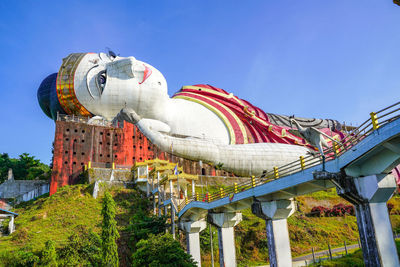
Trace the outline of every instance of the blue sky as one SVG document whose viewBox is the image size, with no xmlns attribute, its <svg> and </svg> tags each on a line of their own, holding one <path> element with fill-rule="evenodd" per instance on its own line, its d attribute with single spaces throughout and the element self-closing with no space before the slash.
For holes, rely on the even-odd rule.
<svg viewBox="0 0 400 267">
<path fill-rule="evenodd" d="M 54 122 L 47 118 L 39 107 L 36 96 L 37 88 L 46 76 L 58 71 L 63 57 L 73 52 L 104 52 L 107 46 L 122 56 L 133 56 L 158 68 L 166 77 L 171 95 L 183 85 L 207 83 L 224 89 L 251 102 L 268 112 L 308 117 L 331 118 L 355 125 L 367 119 L 369 112 L 377 110 L 400 100 L 400 8 L 390 0 L 283 1 L 173 1 L 32 1 L 2 0 L 0 4 L 0 92 L 2 119 L 0 135 L 0 153 L 8 152 L 13 158 L 26 151 L 49 164 L 51 157 L 51 145 L 55 132 Z"/>
</svg>

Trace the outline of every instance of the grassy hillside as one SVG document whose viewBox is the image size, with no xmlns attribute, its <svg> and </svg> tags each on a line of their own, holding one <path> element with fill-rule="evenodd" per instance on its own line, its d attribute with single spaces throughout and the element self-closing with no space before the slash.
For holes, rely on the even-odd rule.
<svg viewBox="0 0 400 267">
<path fill-rule="evenodd" d="M 40 251 L 47 240 L 54 240 L 57 247 L 62 247 L 72 233 L 83 230 L 88 232 L 91 228 L 94 232 L 100 233 L 101 215 L 101 196 L 95 200 L 91 195 L 92 189 L 90 185 L 63 186 L 54 196 L 44 196 L 36 200 L 24 203 L 17 207 L 14 211 L 20 214 L 15 221 L 17 230 L 12 235 L 5 237 L 0 237 L 0 253 L 8 253 L 25 248 L 30 248 L 34 251 Z M 329 190 L 308 195 L 297 198 L 299 210 L 288 219 L 289 232 L 293 256 L 311 253 L 311 246 L 317 250 L 327 248 L 328 242 L 334 247 L 342 245 L 344 240 L 348 243 L 357 243 L 358 233 L 355 216 L 337 217 L 307 217 L 306 214 L 315 206 L 324 206 L 330 208 L 334 205 L 340 203 L 347 204 L 344 200 L 337 196 L 334 190 Z M 243 221 L 235 228 L 235 234 L 237 249 L 237 257 L 241 266 L 250 265 L 265 264 L 268 257 L 267 243 L 265 229 L 265 222 L 252 214 L 250 210 L 243 210 Z M 128 266 L 132 252 L 129 245 L 129 236 L 127 232 L 127 228 L 130 219 L 138 209 L 151 209 L 148 200 L 139 192 L 134 189 L 126 189 L 116 188 L 111 191 L 117 206 L 117 212 L 116 217 L 121 237 L 118 242 L 121 266 Z M 210 254 L 209 233 L 207 228 L 201 235 L 202 254 L 204 266 L 210 266 Z M 400 215 L 391 215 L 393 230 L 400 231 Z M 400 198 L 396 196 L 389 201 L 395 205 L 391 213 L 400 213 Z M 217 230 L 213 227 L 214 237 L 213 242 L 215 259 L 217 263 L 218 257 Z M 181 240 L 184 245 L 184 237 L 182 233 Z"/>
<path fill-rule="evenodd" d="M 13 212 L 20 214 L 15 221 L 17 231 L 10 236 L 1 238 L 0 247 L 0 251 L 8 250 L 12 250 L 26 246 L 31 246 L 35 249 L 39 250 L 43 248 L 45 241 L 52 239 L 59 244 L 66 241 L 68 237 L 74 232 L 74 228 L 83 225 L 96 231 L 99 230 L 101 203 L 97 200 L 92 198 L 90 194 L 87 186 L 75 186 L 73 187 L 67 186 L 60 189 L 58 193 L 50 197 L 46 195 L 34 201 L 26 202 L 18 206 Z"/>
<path fill-rule="evenodd" d="M 17 230 L 11 235 L 6 237 L 0 237 L 0 253 L 11 253 L 19 249 L 28 248 L 35 252 L 42 250 L 46 241 L 51 240 L 55 241 L 58 248 L 67 242 L 69 236 L 76 232 L 92 230 L 99 234 L 101 225 L 101 197 L 95 199 L 91 196 L 92 186 L 88 185 L 76 185 L 74 186 L 66 186 L 59 189 L 58 192 L 50 197 L 47 195 L 43 196 L 37 200 L 26 202 L 16 207 L 14 211 L 20 215 L 16 218 L 15 222 Z M 128 262 L 131 253 L 128 243 L 129 237 L 125 234 L 130 218 L 133 214 L 138 206 L 145 207 L 148 205 L 148 201 L 142 197 L 142 195 L 134 189 L 128 189 L 116 188 L 111 191 L 117 206 L 117 210 L 116 217 L 118 229 L 121 233 L 121 237 L 119 241 L 119 250 L 121 265 Z"/>
<path fill-rule="evenodd" d="M 331 260 L 326 260 L 321 262 L 317 262 L 310 265 L 308 266 L 318 267 L 322 266 L 327 267 L 346 267 L 350 266 L 355 267 L 360 267 L 364 266 L 363 257 L 363 255 L 361 249 L 357 249 L 357 250 L 344 256 L 343 257 Z M 396 240 L 397 251 L 399 255 L 400 253 L 400 241 Z"/>
</svg>

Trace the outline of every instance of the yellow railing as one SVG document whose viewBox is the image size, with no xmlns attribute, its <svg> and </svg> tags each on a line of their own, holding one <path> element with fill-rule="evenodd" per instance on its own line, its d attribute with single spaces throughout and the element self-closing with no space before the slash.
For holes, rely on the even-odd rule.
<svg viewBox="0 0 400 267">
<path fill-rule="evenodd" d="M 300 156 L 299 160 L 290 163 L 279 167 L 275 167 L 270 171 L 259 177 L 252 176 L 250 180 L 239 184 L 235 182 L 233 186 L 221 188 L 216 192 L 199 195 L 199 194 L 189 197 L 179 205 L 178 209 L 181 210 L 188 204 L 193 201 L 211 202 L 226 197 L 231 197 L 235 194 L 283 177 L 293 174 L 318 165 L 322 163 L 322 157 L 318 154 L 317 156 L 311 155 L 304 157 L 305 156 Z M 350 132 L 346 137 L 342 139 L 340 144 L 333 143 L 332 147 L 324 149 L 325 161 L 330 161 L 340 156 L 362 140 L 373 131 L 378 129 L 384 125 L 400 118 L 400 102 L 396 103 L 379 111 L 370 113 L 370 118 L 364 122 L 358 127 Z"/>
</svg>

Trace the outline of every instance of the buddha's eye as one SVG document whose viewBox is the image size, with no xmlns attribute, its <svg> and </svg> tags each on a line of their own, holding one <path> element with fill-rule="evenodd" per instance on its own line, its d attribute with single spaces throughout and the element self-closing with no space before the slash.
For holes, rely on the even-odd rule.
<svg viewBox="0 0 400 267">
<path fill-rule="evenodd" d="M 96 79 L 97 85 L 100 90 L 100 95 L 103 92 L 106 82 L 107 79 L 106 70 L 104 70 L 102 71 L 97 74 L 97 78 Z"/>
</svg>

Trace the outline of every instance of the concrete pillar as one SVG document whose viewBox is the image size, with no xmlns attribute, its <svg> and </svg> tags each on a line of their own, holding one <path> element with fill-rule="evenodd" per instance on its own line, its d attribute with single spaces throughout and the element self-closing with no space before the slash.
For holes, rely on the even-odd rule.
<svg viewBox="0 0 400 267">
<path fill-rule="evenodd" d="M 220 266 L 227 266 L 231 267 L 237 266 L 236 260 L 236 256 L 234 236 L 234 226 L 241 222 L 242 218 L 242 214 L 235 212 L 223 212 L 219 213 L 208 213 L 208 219 L 210 223 L 217 227 L 218 231 L 219 255 L 219 260 Z"/>
<path fill-rule="evenodd" d="M 181 191 L 180 187 L 179 180 L 179 175 L 177 175 L 177 187 L 178 197 L 176 198 L 180 199 L 180 189 Z"/>
<path fill-rule="evenodd" d="M 173 184 L 172 180 L 169 180 L 170 193 L 170 197 L 172 200 L 173 194 Z"/>
<path fill-rule="evenodd" d="M 186 235 L 187 247 L 187 253 L 191 255 L 197 264 L 197 266 L 201 266 L 201 255 L 199 233 L 205 229 L 207 224 L 205 220 L 200 220 L 198 221 L 188 221 L 180 222 L 179 224 L 179 228 L 184 231 L 185 231 Z"/>
<path fill-rule="evenodd" d="M 156 215 L 157 214 L 156 203 L 156 196 L 157 195 L 153 194 L 153 214 Z"/>
<path fill-rule="evenodd" d="M 160 193 L 158 193 L 158 203 L 157 207 L 158 211 L 158 217 L 161 217 L 162 215 L 162 211 L 160 199 Z"/>
<path fill-rule="evenodd" d="M 275 201 L 261 202 L 257 201 L 252 204 L 252 212 L 257 216 L 265 220 L 266 222 L 267 241 L 269 254 L 270 267 L 287 266 L 292 266 L 292 261 L 290 245 L 287 223 L 287 218 L 294 213 L 295 209 L 294 200 L 277 200 Z"/>
<path fill-rule="evenodd" d="M 12 234 L 13 233 L 15 229 L 14 222 L 14 216 L 11 216 L 10 219 L 8 227 L 9 233 L 10 234 Z"/>
<path fill-rule="evenodd" d="M 148 198 L 150 195 L 150 188 L 149 179 L 149 175 L 148 166 L 146 166 L 146 182 L 147 180 L 146 187 L 146 192 L 148 194 L 146 194 Z M 138 180 L 140 176 L 139 175 L 139 168 L 137 169 L 138 175 Z"/>
<path fill-rule="evenodd" d="M 193 180 L 191 180 L 192 190 L 192 197 L 195 197 L 195 181 Z"/>
<path fill-rule="evenodd" d="M 157 190 L 158 200 L 157 205 L 158 215 L 160 218 L 161 214 L 161 208 L 160 210 L 161 200 L 160 185 L 160 175 L 158 171 L 157 174 Z"/>
<path fill-rule="evenodd" d="M 163 201 L 165 202 L 167 200 L 166 185 L 165 183 L 163 186 L 163 191 L 164 189 L 163 194 Z M 168 212 L 167 206 L 165 204 L 164 206 L 164 216 L 167 216 Z"/>
<path fill-rule="evenodd" d="M 175 210 L 172 203 L 171 204 L 171 233 L 174 239 L 175 239 Z"/>
<path fill-rule="evenodd" d="M 396 182 L 394 176 L 386 174 L 381 174 L 377 175 L 373 175 L 351 179 L 342 179 L 340 182 L 341 187 L 337 187 L 338 194 L 350 202 L 355 206 L 358 227 L 365 265 L 366 267 L 373 266 L 379 267 L 382 266 L 400 266 L 397 251 L 392 232 L 392 228 L 386 203 L 392 196 L 396 188 Z"/>
</svg>

